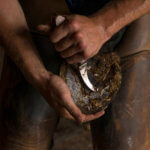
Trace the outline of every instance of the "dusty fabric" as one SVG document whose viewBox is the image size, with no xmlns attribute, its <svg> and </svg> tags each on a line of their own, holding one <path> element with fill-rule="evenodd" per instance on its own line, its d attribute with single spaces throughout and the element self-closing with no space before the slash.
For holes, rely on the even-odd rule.
<svg viewBox="0 0 150 150">
<path fill-rule="evenodd" d="M 150 81 L 150 51 L 143 51 L 136 54 L 131 55 L 127 57 L 122 58 L 121 62 L 122 68 L 122 83 L 121 88 L 117 96 L 112 102 L 106 112 L 104 116 L 96 120 L 91 123 L 91 127 L 93 136 L 94 149 L 97 150 L 127 150 L 148 150 L 150 146 L 150 121 L 149 117 L 150 111 Z"/>
</svg>

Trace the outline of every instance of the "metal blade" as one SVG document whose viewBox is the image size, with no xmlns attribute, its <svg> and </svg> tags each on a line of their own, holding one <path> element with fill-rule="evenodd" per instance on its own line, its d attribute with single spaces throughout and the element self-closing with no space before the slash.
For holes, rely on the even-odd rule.
<svg viewBox="0 0 150 150">
<path fill-rule="evenodd" d="M 88 77 L 87 70 L 87 63 L 84 63 L 79 66 L 79 71 L 82 78 L 85 84 L 90 90 L 95 91 L 95 89 L 93 85 L 90 81 Z"/>
</svg>

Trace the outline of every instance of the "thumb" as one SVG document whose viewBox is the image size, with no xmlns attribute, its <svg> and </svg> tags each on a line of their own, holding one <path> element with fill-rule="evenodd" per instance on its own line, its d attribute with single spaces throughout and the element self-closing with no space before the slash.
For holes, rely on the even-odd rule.
<svg viewBox="0 0 150 150">
<path fill-rule="evenodd" d="M 50 24 L 42 24 L 37 26 L 37 30 L 44 34 L 49 34 L 51 29 L 51 28 Z"/>
</svg>

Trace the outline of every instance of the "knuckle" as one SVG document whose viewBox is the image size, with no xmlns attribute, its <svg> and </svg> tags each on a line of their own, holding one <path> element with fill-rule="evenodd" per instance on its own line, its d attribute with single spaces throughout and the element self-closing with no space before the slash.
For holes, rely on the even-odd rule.
<svg viewBox="0 0 150 150">
<path fill-rule="evenodd" d="M 74 36 L 74 38 L 75 40 L 80 42 L 81 44 L 82 40 L 82 34 L 80 33 L 76 33 Z"/>
<path fill-rule="evenodd" d="M 75 18 L 73 19 L 72 20 L 68 22 L 68 27 L 72 30 L 77 30 L 79 28 L 79 24 L 77 20 Z"/>
<path fill-rule="evenodd" d="M 71 23 L 72 27 L 74 30 L 78 29 L 78 22 L 75 20 L 74 19 Z"/>
</svg>

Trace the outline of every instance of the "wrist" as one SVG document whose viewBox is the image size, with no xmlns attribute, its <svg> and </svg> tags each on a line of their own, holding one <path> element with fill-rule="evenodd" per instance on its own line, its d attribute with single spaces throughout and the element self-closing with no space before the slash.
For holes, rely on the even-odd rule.
<svg viewBox="0 0 150 150">
<path fill-rule="evenodd" d="M 29 56 L 28 58 L 24 59 L 26 58 L 20 60 L 19 62 L 20 62 L 18 66 L 21 71 L 28 82 L 37 89 L 40 90 L 44 90 L 44 88 L 45 88 L 48 81 L 49 81 L 50 77 L 53 74 L 47 71 L 49 70 L 47 70 L 39 59 L 34 59 L 34 57 L 30 57 L 32 58 L 31 60 Z"/>
<path fill-rule="evenodd" d="M 92 21 L 93 21 L 96 26 L 98 30 L 98 33 L 101 35 L 103 35 L 103 39 L 105 43 L 107 41 L 112 37 L 113 33 L 109 31 L 109 30 L 105 23 L 105 19 L 104 21 L 103 18 L 100 16 L 92 16 L 90 17 Z"/>
<path fill-rule="evenodd" d="M 49 72 L 46 70 L 46 71 L 39 73 L 41 74 L 37 74 L 33 77 L 35 78 L 33 79 L 31 84 L 44 96 L 47 92 L 49 88 L 52 78 L 54 75 L 53 73 Z"/>
<path fill-rule="evenodd" d="M 126 25 L 131 21 L 131 18 L 126 16 L 128 15 L 126 14 L 130 14 L 130 11 L 125 8 L 124 9 L 126 10 L 122 10 L 123 5 L 125 7 L 123 3 L 121 8 L 120 3 L 119 1 L 113 1 L 109 3 L 103 8 L 97 12 L 95 14 L 91 15 L 92 19 L 94 20 L 96 24 L 103 26 L 104 29 L 106 34 L 109 39 L 122 28 Z M 124 0 L 123 1 L 124 3 Z"/>
<path fill-rule="evenodd" d="M 101 27 L 103 27 L 105 33 L 107 38 L 110 39 L 116 32 L 120 30 L 122 26 L 121 26 L 123 21 L 123 17 L 119 14 L 122 12 L 119 13 L 115 6 L 115 3 L 113 2 L 108 3 L 104 8 L 103 8 L 97 12 L 90 16 L 95 23 L 96 24 Z M 122 20 L 122 22 L 119 21 Z"/>
<path fill-rule="evenodd" d="M 90 16 L 94 21 L 97 24 L 102 25 L 108 37 L 111 37 L 122 28 L 135 20 L 141 16 L 149 12 L 150 8 L 150 1 L 146 0 L 148 1 L 132 0 L 134 1 L 126 0 L 115 0 L 117 1 L 112 1 L 109 3 L 103 8 L 94 14 Z"/>
</svg>

